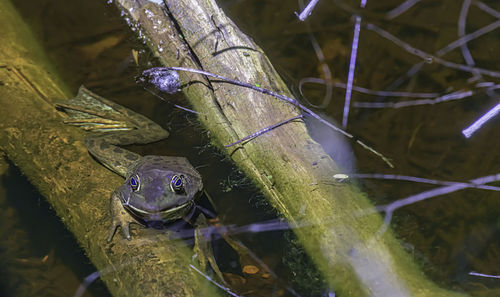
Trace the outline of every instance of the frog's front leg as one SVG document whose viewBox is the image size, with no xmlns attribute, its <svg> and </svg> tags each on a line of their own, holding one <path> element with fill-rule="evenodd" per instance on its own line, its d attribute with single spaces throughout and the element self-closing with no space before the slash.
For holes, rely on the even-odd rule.
<svg viewBox="0 0 500 297">
<path fill-rule="evenodd" d="M 111 216 L 111 220 L 112 220 L 108 238 L 107 241 L 110 243 L 118 227 L 121 227 L 122 233 L 124 237 L 128 240 L 131 238 L 130 233 L 130 224 L 133 223 L 139 224 L 124 208 L 118 195 L 115 190 L 111 195 L 110 202 Z"/>
</svg>

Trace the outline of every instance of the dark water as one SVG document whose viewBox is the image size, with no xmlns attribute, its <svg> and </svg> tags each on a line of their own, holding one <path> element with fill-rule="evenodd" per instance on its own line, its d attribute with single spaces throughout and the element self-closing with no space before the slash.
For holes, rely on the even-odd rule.
<svg viewBox="0 0 500 297">
<path fill-rule="evenodd" d="M 16 1 L 17 7 L 34 30 L 68 84 L 75 92 L 81 83 L 96 92 L 148 116 L 171 131 L 170 138 L 160 143 L 132 149 L 140 153 L 170 155 L 186 155 L 202 174 L 207 188 L 224 223 L 244 225 L 275 217 L 273 211 L 245 179 L 208 144 L 207 132 L 199 127 L 194 117 L 154 98 L 134 83 L 134 78 L 140 71 L 133 61 L 131 51 L 141 48 L 120 18 L 114 6 L 101 1 L 76 1 L 47 0 L 43 1 Z M 440 180 L 465 181 L 500 172 L 498 118 L 493 119 L 467 140 L 460 132 L 497 103 L 500 96 L 477 87 L 470 73 L 426 63 L 421 71 L 399 87 L 397 91 L 442 93 L 464 89 L 475 91 L 475 95 L 462 100 L 398 109 L 351 109 L 347 130 L 392 159 L 396 167 L 391 169 L 379 159 L 354 143 L 350 143 L 356 159 L 356 172 L 408 175 Z M 304 77 L 324 77 L 307 33 L 312 32 L 324 54 L 335 81 L 346 83 L 354 24 L 353 12 L 362 13 L 364 23 L 373 23 L 422 51 L 432 53 L 457 39 L 457 27 L 462 1 L 422 1 L 400 16 L 390 20 L 385 15 L 403 1 L 369 1 L 366 9 L 361 11 L 357 1 L 342 2 L 356 11 L 349 10 L 333 1 L 321 1 L 309 20 L 310 30 L 296 19 L 293 11 L 300 11 L 295 1 L 227 1 L 219 2 L 241 28 L 255 39 L 293 90 L 298 93 L 298 81 Z M 404 245 L 430 278 L 440 285 L 477 296 L 495 296 L 493 290 L 500 290 L 500 281 L 469 275 L 470 270 L 495 275 L 500 275 L 500 193 L 477 189 L 468 189 L 428 200 L 397 210 L 391 224 Z M 7 202 L 15 212 L 24 214 L 26 209 L 40 213 L 19 217 L 23 223 L 11 228 L 27 234 L 26 246 L 38 247 L 36 234 L 44 234 L 53 245 L 41 246 L 23 257 L 40 260 L 47 254 L 64 264 L 80 280 L 94 269 L 41 198 L 32 198 L 14 203 L 8 195 Z M 280 275 L 281 280 L 304 296 L 318 296 L 321 291 L 321 282 L 312 270 L 302 270 L 309 262 L 297 246 L 282 243 L 284 238 L 294 242 L 292 233 L 271 232 L 258 234 L 242 234 L 241 239 L 268 265 Z M 375 90 L 385 90 L 420 59 L 362 26 L 354 84 Z M 416 183 L 366 179 L 359 182 L 375 204 L 383 204 L 436 187 Z M 500 70 L 500 34 L 499 28 L 467 44 L 478 68 Z M 36 296 L 60 296 L 53 292 L 69 292 L 73 289 L 42 265 L 26 282 L 44 282 L 49 274 L 51 283 L 60 281 L 59 290 L 44 291 Z M 494 17 L 471 4 L 466 24 L 466 34 L 475 31 L 495 21 Z M 332 101 L 323 111 L 338 122 L 342 121 L 344 89 L 334 89 Z M 16 273 L 6 269 L 8 276 L 2 278 L 1 294 L 15 296 Z M 413 100 L 409 98 L 384 98 L 354 92 L 352 102 L 380 102 Z M 312 103 L 319 104 L 324 93 L 324 87 L 307 85 L 303 92 Z M 14 188 L 7 193 L 24 187 L 25 182 L 17 172 L 12 174 L 18 178 L 2 183 Z M 442 57 L 456 63 L 465 63 L 458 48 Z M 92 284 L 89 295 L 106 296 L 103 284 Z M 147 53 L 142 55 L 141 69 L 155 62 Z M 53 226 L 42 226 L 37 230 L 30 229 L 40 220 L 53 222 Z M 484 1 L 493 9 L 500 10 L 498 1 Z M 500 83 L 498 78 L 483 76 L 482 81 Z M 1 251 L 7 253 L 15 247 L 2 243 Z M 172 101 L 185 106 L 182 97 L 168 97 Z M 294 274 L 303 281 L 300 285 L 291 283 Z M 72 251 L 69 257 L 58 251 Z M 36 206 L 27 206 L 38 200 L 42 202 Z M 276 296 L 289 293 L 281 290 Z"/>
<path fill-rule="evenodd" d="M 436 92 L 441 93 L 460 90 L 473 90 L 476 95 L 457 101 L 396 109 L 351 109 L 347 129 L 393 160 L 396 167 L 391 169 L 373 155 L 353 144 L 357 172 L 407 175 L 441 180 L 464 181 L 500 172 L 499 133 L 500 117 L 493 118 L 468 140 L 460 132 L 498 103 L 499 92 L 489 92 L 476 86 L 477 82 L 499 83 L 499 78 L 484 76 L 473 82 L 471 73 L 444 67 L 436 63 L 430 63 L 395 90 L 414 92 Z M 321 1 L 309 19 L 310 30 L 302 23 L 298 23 L 293 13 L 299 10 L 295 1 L 219 1 L 242 28 L 260 44 L 291 87 L 296 90 L 300 79 L 304 77 L 324 77 L 307 32 L 312 32 L 324 54 L 335 82 L 346 82 L 354 27 L 353 12 L 363 14 L 363 24 L 372 23 L 411 45 L 428 53 L 433 53 L 458 38 L 457 25 L 464 1 L 422 1 L 398 17 L 388 20 L 385 14 L 405 1 L 369 1 L 365 10 L 359 8 L 360 1 Z M 428 200 L 397 210 L 391 225 L 397 232 L 400 239 L 431 279 L 445 287 L 466 291 L 476 296 L 497 296 L 500 281 L 467 275 L 471 270 L 494 275 L 500 275 L 500 196 L 498 192 L 473 189 L 468 189 Z M 389 86 L 421 59 L 361 26 L 360 38 L 354 84 L 374 90 L 388 90 Z M 421 184 L 398 181 L 361 180 L 363 188 L 375 204 L 382 204 L 437 187 Z M 468 47 L 477 67 L 498 71 L 500 66 L 500 31 L 496 29 L 468 43 Z M 499 19 L 480 9 L 478 4 L 470 6 L 466 20 L 465 33 L 471 33 Z M 343 89 L 334 89 L 332 101 L 324 111 L 341 123 L 345 92 Z M 384 98 L 353 92 L 352 102 L 401 102 L 412 98 Z M 321 103 L 325 87 L 308 87 L 304 95 L 315 104 Z M 465 64 L 459 48 L 443 56 L 448 61 Z M 491 9 L 500 10 L 499 1 L 484 1 Z"/>
<path fill-rule="evenodd" d="M 96 269 L 91 265 L 71 233 L 67 231 L 50 206 L 14 165 L 9 163 L 1 177 L 0 206 L 2 210 L 0 221 L 0 296 L 72 296 L 84 278 Z M 110 296 L 106 288 L 101 281 L 97 281 L 84 296 Z"/>
</svg>

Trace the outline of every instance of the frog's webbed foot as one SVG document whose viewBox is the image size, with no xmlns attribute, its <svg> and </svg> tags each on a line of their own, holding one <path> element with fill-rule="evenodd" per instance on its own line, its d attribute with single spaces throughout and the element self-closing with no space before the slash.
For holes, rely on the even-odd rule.
<svg viewBox="0 0 500 297">
<path fill-rule="evenodd" d="M 117 228 L 121 226 L 122 233 L 124 237 L 128 240 L 131 238 L 130 233 L 130 223 L 137 223 L 137 221 L 131 217 L 131 215 L 127 213 L 125 209 L 124 209 L 120 200 L 116 193 L 113 193 L 110 198 L 111 218 L 112 220 L 108 238 L 107 239 L 108 242 L 111 242 L 112 238 L 113 238 Z"/>
<path fill-rule="evenodd" d="M 56 107 L 65 111 L 70 117 L 64 120 L 64 123 L 79 126 L 85 130 L 100 131 L 133 130 L 135 126 L 128 117 L 128 110 L 94 93 L 82 86 L 81 86 L 76 97 L 69 100 L 56 102 Z"/>
<path fill-rule="evenodd" d="M 206 218 L 203 214 L 200 214 L 196 220 L 194 227 L 195 227 L 194 234 L 195 243 L 194 247 L 194 251 L 197 256 L 198 261 L 202 269 L 206 271 L 207 261 L 212 269 L 220 280 L 226 285 L 223 275 L 218 266 L 215 259 L 211 243 L 209 236 L 210 236 L 209 230 Z"/>
</svg>

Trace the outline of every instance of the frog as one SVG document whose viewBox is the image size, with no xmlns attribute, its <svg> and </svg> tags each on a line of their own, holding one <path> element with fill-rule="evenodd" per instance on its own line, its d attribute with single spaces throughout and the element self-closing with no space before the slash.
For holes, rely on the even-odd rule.
<svg viewBox="0 0 500 297">
<path fill-rule="evenodd" d="M 75 98 L 64 101 L 59 101 L 55 104 L 56 108 L 67 113 L 69 117 L 64 120 L 65 124 L 75 125 L 90 132 L 84 136 L 83 143 L 91 155 L 104 166 L 124 178 L 124 182 L 111 193 L 110 200 L 111 222 L 107 239 L 108 243 L 112 241 L 117 229 L 121 228 L 122 234 L 127 240 L 131 240 L 130 225 L 134 223 L 148 227 L 153 226 L 157 223 L 167 223 L 182 219 L 189 220 L 197 201 L 203 193 L 203 182 L 200 174 L 185 157 L 149 155 L 143 156 L 121 147 L 132 144 L 145 144 L 159 141 L 168 137 L 169 133 L 156 123 L 146 117 L 96 94 L 81 85 Z M 205 217 L 201 212 L 195 222 L 195 251 L 205 253 L 199 257 L 200 263 L 208 261 L 217 275 L 223 281 L 222 274 L 217 266 L 211 249 L 199 229 L 207 225 Z"/>
</svg>

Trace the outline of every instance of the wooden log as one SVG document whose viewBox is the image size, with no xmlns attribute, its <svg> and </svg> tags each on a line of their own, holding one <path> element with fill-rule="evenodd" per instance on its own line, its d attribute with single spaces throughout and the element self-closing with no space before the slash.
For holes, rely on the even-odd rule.
<svg viewBox="0 0 500 297">
<path fill-rule="evenodd" d="M 121 178 L 106 169 L 91 158 L 82 142 L 84 132 L 62 123 L 62 115 L 55 110 L 52 101 L 73 96 L 58 77 L 26 25 L 9 1 L 1 0 L 0 5 L 0 24 L 2 31 L 0 38 L 0 150 L 14 162 L 47 199 L 67 227 L 71 231 L 90 259 L 99 270 L 101 276 L 114 296 L 216 296 L 213 286 L 191 268 L 193 251 L 181 242 L 170 241 L 165 234 L 151 233 L 136 236 L 132 241 L 115 239 L 111 245 L 105 242 L 110 222 L 109 211 L 109 194 L 122 182 Z"/>
<path fill-rule="evenodd" d="M 457 296 L 462 295 L 439 287 L 427 279 L 401 246 L 390 230 L 379 237 L 373 236 L 382 225 L 381 216 L 375 213 L 359 217 L 361 211 L 373 208 L 366 196 L 354 186 L 346 183 L 335 182 L 332 177 L 340 171 L 338 167 L 316 142 L 311 139 L 303 122 L 295 121 L 277 128 L 242 145 L 226 149 L 224 146 L 275 123 L 297 116 L 300 112 L 296 107 L 255 91 L 216 81 L 198 74 L 180 72 L 182 83 L 197 81 L 182 90 L 196 110 L 202 113 L 198 118 L 212 134 L 214 143 L 232 159 L 255 183 L 279 212 L 293 225 L 299 226 L 294 231 L 335 292 L 341 296 Z M 116 0 L 117 6 L 126 13 L 124 17 L 145 41 L 165 66 L 178 66 L 201 69 L 223 76 L 258 85 L 284 95 L 293 97 L 261 49 L 234 24 L 217 6 L 214 0 L 174 0 L 156 1 L 134 0 Z"/>
</svg>

